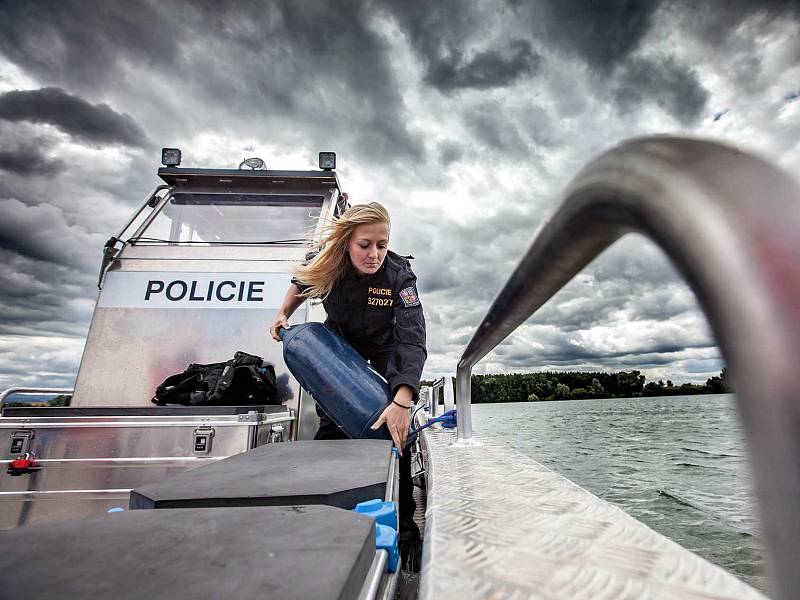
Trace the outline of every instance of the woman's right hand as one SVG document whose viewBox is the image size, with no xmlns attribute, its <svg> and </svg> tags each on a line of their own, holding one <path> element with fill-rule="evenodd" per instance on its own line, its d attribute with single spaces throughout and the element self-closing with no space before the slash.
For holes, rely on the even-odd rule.
<svg viewBox="0 0 800 600">
<path fill-rule="evenodd" d="M 280 342 L 282 341 L 278 333 L 281 328 L 288 329 L 292 329 L 285 314 L 283 313 L 278 313 L 275 319 L 269 329 L 269 332 L 271 336 L 275 341 Z"/>
</svg>

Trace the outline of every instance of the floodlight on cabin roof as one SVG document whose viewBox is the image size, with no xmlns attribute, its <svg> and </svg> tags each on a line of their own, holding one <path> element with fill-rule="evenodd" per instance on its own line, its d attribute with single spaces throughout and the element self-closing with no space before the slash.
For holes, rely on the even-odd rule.
<svg viewBox="0 0 800 600">
<path fill-rule="evenodd" d="M 169 167 L 173 167 L 177 166 L 181 164 L 182 154 L 180 149 L 176 148 L 162 148 L 161 157 L 161 161 L 164 166 Z"/>
<path fill-rule="evenodd" d="M 319 168 L 323 170 L 334 170 L 336 167 L 336 156 L 335 152 L 319 152 Z"/>
</svg>

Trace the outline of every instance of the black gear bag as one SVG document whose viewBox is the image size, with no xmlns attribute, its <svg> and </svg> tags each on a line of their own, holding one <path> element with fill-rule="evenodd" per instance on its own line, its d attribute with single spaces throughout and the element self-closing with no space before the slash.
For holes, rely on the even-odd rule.
<svg viewBox="0 0 800 600">
<path fill-rule="evenodd" d="M 263 364 L 263 358 L 240 351 L 235 353 L 234 358 L 225 362 L 208 364 L 191 364 L 184 372 L 170 376 L 159 385 L 152 400 L 154 404 L 161 406 L 168 404 L 195 405 L 276 405 L 281 403 L 274 368 L 271 364 Z"/>
</svg>

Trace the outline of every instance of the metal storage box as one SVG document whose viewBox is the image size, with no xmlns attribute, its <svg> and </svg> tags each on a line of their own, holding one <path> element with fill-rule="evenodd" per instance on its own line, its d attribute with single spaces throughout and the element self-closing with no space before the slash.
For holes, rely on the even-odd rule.
<svg viewBox="0 0 800 600">
<path fill-rule="evenodd" d="M 233 406 L 227 407 L 6 408 L 0 421 L 0 443 L 2 447 L 2 472 L 0 476 L 0 528 L 7 529 L 35 522 L 53 521 L 101 514 L 112 507 L 127 507 L 129 494 L 132 488 L 163 479 L 173 474 L 237 454 L 264 444 L 289 439 L 293 412 L 282 406 Z M 27 454 L 34 459 L 34 470 L 14 476 L 6 472 L 12 461 Z"/>
</svg>

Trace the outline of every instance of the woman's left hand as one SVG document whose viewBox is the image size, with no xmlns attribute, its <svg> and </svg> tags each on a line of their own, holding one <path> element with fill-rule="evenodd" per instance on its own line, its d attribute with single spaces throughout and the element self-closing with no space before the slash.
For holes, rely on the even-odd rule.
<svg viewBox="0 0 800 600">
<path fill-rule="evenodd" d="M 402 455 L 408 435 L 409 413 L 413 398 L 413 389 L 409 386 L 403 385 L 398 388 L 394 398 L 394 401 L 387 406 L 370 429 L 377 430 L 385 423 L 391 435 L 398 452 Z"/>
</svg>

